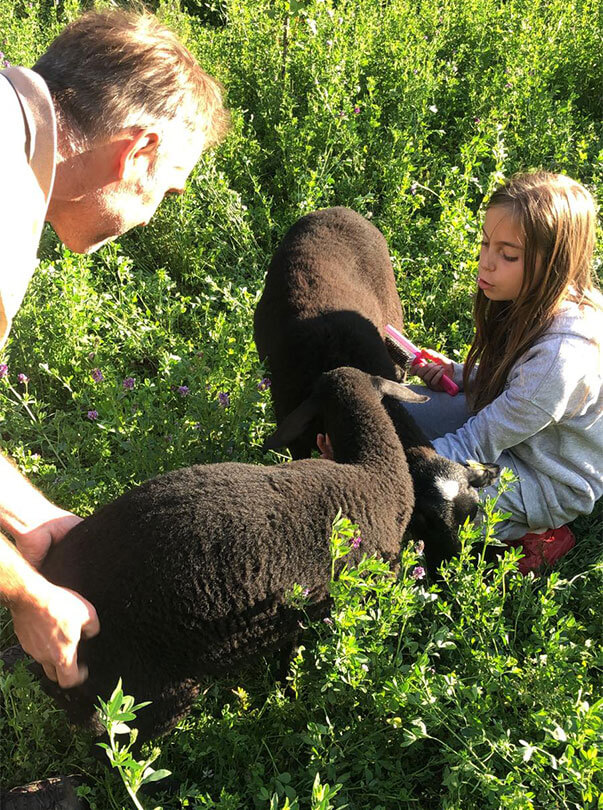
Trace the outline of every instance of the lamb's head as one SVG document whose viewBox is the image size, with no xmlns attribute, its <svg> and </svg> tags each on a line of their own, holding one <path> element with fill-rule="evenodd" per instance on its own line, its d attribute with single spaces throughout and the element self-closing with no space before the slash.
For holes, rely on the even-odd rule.
<svg viewBox="0 0 603 810">
<path fill-rule="evenodd" d="M 406 386 L 378 376 L 369 374 L 353 367 L 341 367 L 324 373 L 316 380 L 311 395 L 284 419 L 273 434 L 264 443 L 264 449 L 274 449 L 287 445 L 303 432 L 314 417 L 319 413 L 332 442 L 335 461 L 344 463 L 357 461 L 359 453 L 363 454 L 378 444 L 389 444 L 389 453 L 397 454 L 399 443 L 386 412 L 380 403 L 384 396 L 393 397 L 399 401 L 424 402 L 428 398 L 415 393 Z"/>
<path fill-rule="evenodd" d="M 435 575 L 438 567 L 443 561 L 451 558 L 459 550 L 458 531 L 467 519 L 473 520 L 478 513 L 479 496 L 478 489 L 493 484 L 500 470 L 497 465 L 472 463 L 462 464 L 450 460 L 427 448 L 416 448 L 407 452 L 412 469 L 415 492 L 415 508 L 409 527 L 410 534 L 424 542 L 427 567 L 431 576 Z M 411 463 L 410 452 L 414 456 Z"/>
</svg>

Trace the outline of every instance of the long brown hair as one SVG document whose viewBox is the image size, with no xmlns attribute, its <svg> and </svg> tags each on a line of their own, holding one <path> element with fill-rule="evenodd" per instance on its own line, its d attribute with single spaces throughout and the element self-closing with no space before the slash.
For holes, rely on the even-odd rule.
<svg viewBox="0 0 603 810">
<path fill-rule="evenodd" d="M 475 337 L 464 366 L 464 384 L 472 411 L 477 412 L 501 394 L 511 368 L 548 328 L 562 301 L 569 300 L 601 308 L 601 298 L 596 288 L 591 264 L 595 240 L 596 208 L 592 196 L 582 185 L 564 175 L 538 171 L 516 175 L 494 191 L 485 208 L 504 206 L 508 209 L 521 230 L 525 249 L 523 283 L 517 299 L 512 301 L 491 301 L 478 289 L 474 303 Z M 477 365 L 474 380 L 469 379 Z"/>
</svg>

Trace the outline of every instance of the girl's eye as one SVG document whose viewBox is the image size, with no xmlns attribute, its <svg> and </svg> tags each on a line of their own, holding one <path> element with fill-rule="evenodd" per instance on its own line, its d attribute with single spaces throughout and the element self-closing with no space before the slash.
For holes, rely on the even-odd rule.
<svg viewBox="0 0 603 810">
<path fill-rule="evenodd" d="M 508 261 L 509 262 L 514 262 L 518 260 L 518 258 L 516 255 L 515 257 L 507 256 L 507 255 L 503 253 L 502 255 L 504 260 Z"/>
</svg>

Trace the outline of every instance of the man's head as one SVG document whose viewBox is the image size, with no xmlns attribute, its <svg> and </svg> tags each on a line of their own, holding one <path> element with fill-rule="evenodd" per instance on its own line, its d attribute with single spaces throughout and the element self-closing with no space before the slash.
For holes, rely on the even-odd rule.
<svg viewBox="0 0 603 810">
<path fill-rule="evenodd" d="M 222 104 L 222 87 L 206 74 L 176 36 L 148 13 L 137 14 L 114 10 L 87 13 L 66 28 L 33 67 L 48 85 L 56 107 L 59 137 L 59 156 L 55 183 L 47 217 L 64 243 L 77 252 L 90 252 L 105 242 L 150 219 L 166 193 L 182 191 L 185 181 L 203 151 L 221 140 L 228 128 L 228 115 Z"/>
</svg>

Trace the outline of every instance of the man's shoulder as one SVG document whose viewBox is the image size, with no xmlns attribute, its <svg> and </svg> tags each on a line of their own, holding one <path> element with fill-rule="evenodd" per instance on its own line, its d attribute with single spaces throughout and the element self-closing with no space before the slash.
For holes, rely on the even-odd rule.
<svg viewBox="0 0 603 810">
<path fill-rule="evenodd" d="M 2 146 L 1 160 L 11 160 L 10 153 L 16 148 L 25 150 L 27 131 L 22 109 L 18 95 L 8 77 L 4 75 L 6 71 L 0 71 L 0 118 L 2 122 L 2 127 L 0 133 L 0 142 Z"/>
<path fill-rule="evenodd" d="M 24 149 L 25 155 L 35 175 L 46 200 L 49 198 L 53 183 L 56 153 L 56 119 L 53 101 L 47 86 L 42 77 L 30 69 L 18 67 L 10 67 L 0 73 L 4 81 L 0 82 L 2 87 L 0 104 L 3 114 L 5 105 L 8 115 L 2 119 L 8 121 L 7 130 L 7 149 L 10 139 L 17 139 L 12 144 Z M 6 152 L 2 159 L 7 160 Z"/>
</svg>

